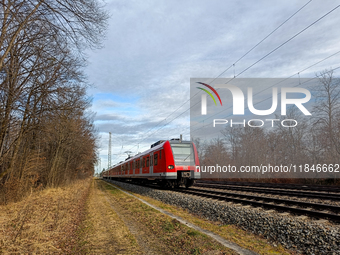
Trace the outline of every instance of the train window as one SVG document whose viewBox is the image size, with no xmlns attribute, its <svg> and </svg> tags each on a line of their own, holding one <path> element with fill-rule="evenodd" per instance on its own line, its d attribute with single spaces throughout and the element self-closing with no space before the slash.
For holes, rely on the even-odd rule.
<svg viewBox="0 0 340 255">
<path fill-rule="evenodd" d="M 161 151 L 159 151 L 159 159 L 161 159 L 161 155 L 162 155 Z"/>
<path fill-rule="evenodd" d="M 153 164 L 153 157 L 151 155 L 150 160 L 150 166 L 154 165 Z"/>
<path fill-rule="evenodd" d="M 193 148 L 191 144 L 189 143 L 183 143 L 181 144 L 171 144 L 173 154 L 176 166 L 177 165 L 190 165 L 194 163 L 194 157 Z"/>
<path fill-rule="evenodd" d="M 146 162 L 146 167 L 149 167 L 149 157 L 147 157 Z"/>
<path fill-rule="evenodd" d="M 158 154 L 154 154 L 154 165 L 156 166 L 158 163 Z"/>
</svg>

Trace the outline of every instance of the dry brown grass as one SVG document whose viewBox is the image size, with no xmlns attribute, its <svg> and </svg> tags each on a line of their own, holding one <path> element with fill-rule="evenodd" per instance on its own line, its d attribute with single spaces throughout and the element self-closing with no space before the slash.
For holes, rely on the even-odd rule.
<svg viewBox="0 0 340 255">
<path fill-rule="evenodd" d="M 91 179 L 78 181 L 68 186 L 57 188 L 52 188 L 37 192 L 32 194 L 22 201 L 15 203 L 10 203 L 0 207 L 0 253 L 33 254 L 31 253 L 46 254 L 72 254 L 79 253 L 80 249 L 77 231 L 79 225 L 84 217 L 84 207 L 88 192 Z"/>
</svg>

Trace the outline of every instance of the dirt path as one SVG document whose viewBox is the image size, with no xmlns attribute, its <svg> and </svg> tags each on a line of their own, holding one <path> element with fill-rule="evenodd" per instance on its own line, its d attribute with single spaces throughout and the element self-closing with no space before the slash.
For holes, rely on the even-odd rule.
<svg viewBox="0 0 340 255">
<path fill-rule="evenodd" d="M 92 254 L 144 254 L 144 253 L 139 246 L 134 236 L 124 222 L 115 211 L 113 205 L 109 201 L 108 194 L 100 188 L 97 181 L 93 181 L 89 197 L 87 210 L 88 216 L 84 224 L 83 229 L 85 234 L 84 249 Z"/>
<path fill-rule="evenodd" d="M 108 200 L 110 199 L 108 197 L 107 199 L 109 202 L 111 207 L 116 213 L 128 228 L 131 233 L 137 240 L 138 245 L 140 246 L 144 254 L 152 255 L 156 255 L 160 254 L 158 251 L 153 249 L 151 245 L 153 241 L 148 236 L 143 229 L 143 225 L 138 222 L 132 220 L 128 217 L 124 217 L 124 213 L 126 216 L 128 212 L 126 212 L 120 207 L 116 205 L 114 206 L 113 202 Z"/>
</svg>

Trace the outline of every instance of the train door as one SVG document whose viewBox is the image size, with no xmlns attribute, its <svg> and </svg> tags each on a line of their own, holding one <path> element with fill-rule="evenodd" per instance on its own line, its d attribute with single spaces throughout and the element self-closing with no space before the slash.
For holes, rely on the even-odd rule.
<svg viewBox="0 0 340 255">
<path fill-rule="evenodd" d="M 139 159 L 136 159 L 135 170 L 135 175 L 139 175 Z"/>
<path fill-rule="evenodd" d="M 165 164 L 165 158 L 164 151 L 162 148 L 159 152 L 158 157 L 158 164 L 160 171 L 161 173 L 162 171 L 162 173 L 167 171 Z"/>
<path fill-rule="evenodd" d="M 144 173 L 142 172 L 143 168 L 143 157 L 140 157 L 140 161 L 139 164 L 140 162 L 139 169 L 139 174 L 140 174 Z"/>
<path fill-rule="evenodd" d="M 148 174 L 150 173 L 150 155 L 147 155 L 145 158 L 145 173 Z"/>
<path fill-rule="evenodd" d="M 150 168 L 149 166 L 150 171 L 151 172 L 149 172 L 152 177 L 153 173 L 153 153 L 150 153 Z"/>
<path fill-rule="evenodd" d="M 148 166 L 149 156 L 147 155 L 143 157 L 143 161 L 142 165 L 143 163 L 142 168 L 142 172 L 144 175 L 148 173 Z"/>
<path fill-rule="evenodd" d="M 134 177 L 135 173 L 135 164 L 136 160 L 133 160 L 132 163 L 132 174 Z"/>
<path fill-rule="evenodd" d="M 129 163 L 129 175 L 133 175 L 133 161 L 129 161 L 128 165 Z"/>
<path fill-rule="evenodd" d="M 158 151 L 157 151 L 153 153 L 153 173 L 159 173 L 160 171 L 159 172 L 158 157 Z"/>
</svg>

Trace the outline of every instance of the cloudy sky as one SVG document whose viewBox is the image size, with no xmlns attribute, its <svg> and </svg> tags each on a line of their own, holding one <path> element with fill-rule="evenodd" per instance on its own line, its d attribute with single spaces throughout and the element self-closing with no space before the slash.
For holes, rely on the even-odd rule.
<svg viewBox="0 0 340 255">
<path fill-rule="evenodd" d="M 130 151 L 134 154 L 149 148 L 150 144 L 161 139 L 168 139 L 182 135 L 189 140 L 190 134 L 189 100 L 190 96 L 190 78 L 199 78 L 232 77 L 239 74 L 238 78 L 283 78 L 288 77 L 340 51 L 340 7 L 328 14 L 327 13 L 339 5 L 340 1 L 328 0 L 290 0 L 286 1 L 270 0 L 255 1 L 209 0 L 146 0 L 140 1 L 106 0 L 106 9 L 110 14 L 109 27 L 102 49 L 89 52 L 89 63 L 86 69 L 89 81 L 94 86 L 88 91 L 93 100 L 92 111 L 96 112 L 95 123 L 99 138 L 98 144 L 101 161 L 101 168 L 107 168 L 108 142 L 108 132 L 112 132 L 112 165 L 125 159 L 127 155 L 126 151 Z M 340 53 L 339 53 L 300 73 L 300 77 L 314 77 L 315 73 L 340 66 Z M 278 29 L 239 61 L 241 57 L 277 28 Z M 250 68 L 249 67 L 283 43 L 285 44 Z M 310 25 L 326 14 L 324 18 Z M 231 68 L 219 76 L 224 71 L 231 66 Z"/>
</svg>

